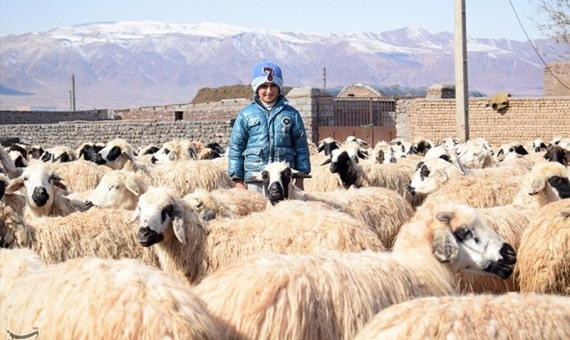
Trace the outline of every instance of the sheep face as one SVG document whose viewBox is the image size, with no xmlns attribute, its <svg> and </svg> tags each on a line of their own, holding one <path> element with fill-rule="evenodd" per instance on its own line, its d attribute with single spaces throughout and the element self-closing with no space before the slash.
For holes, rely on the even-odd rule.
<svg viewBox="0 0 570 340">
<path fill-rule="evenodd" d="M 434 192 L 440 188 L 453 176 L 459 176 L 463 172 L 454 165 L 442 158 L 430 158 L 419 162 L 407 185 L 407 190 L 411 195 L 415 195 L 416 193 L 427 194 Z"/>
<path fill-rule="evenodd" d="M 162 188 L 151 188 L 141 196 L 131 220 L 132 221 L 139 220 L 139 228 L 137 236 L 137 242 L 143 246 L 146 247 L 165 241 L 169 241 L 174 237 L 183 244 L 187 242 L 185 237 L 184 224 L 180 202 L 176 201 L 171 194 Z"/>
<path fill-rule="evenodd" d="M 510 155 L 509 159 L 513 157 L 513 154 L 520 155 L 527 155 L 528 153 L 526 149 L 520 144 L 516 143 L 512 143 L 510 144 L 506 144 L 501 146 L 501 147 L 497 153 L 496 157 L 498 161 L 502 161 L 506 159 Z"/>
<path fill-rule="evenodd" d="M 319 143 L 317 148 L 318 152 L 320 152 L 324 151 L 325 155 L 330 156 L 332 150 L 338 149 L 340 147 L 340 143 L 336 141 L 332 138 L 331 137 L 327 137 Z"/>
<path fill-rule="evenodd" d="M 351 157 L 347 151 L 340 149 L 336 149 L 331 153 L 331 158 L 322 163 L 321 165 L 330 164 L 330 169 L 331 173 L 338 173 L 345 188 L 349 188 L 353 185 L 356 185 L 358 178 L 358 171 L 357 167 L 359 166 L 353 157 Z"/>
<path fill-rule="evenodd" d="M 536 195 L 543 192 L 546 196 L 549 203 L 556 200 L 568 198 L 570 197 L 570 183 L 569 178 L 570 176 L 568 170 L 562 164 L 554 162 L 546 162 L 548 163 L 539 164 L 533 167 L 531 175 L 532 179 L 528 192 L 531 195 Z"/>
<path fill-rule="evenodd" d="M 444 228 L 436 228 L 433 233 L 432 250 L 435 257 L 442 263 L 449 263 L 455 272 L 464 272 L 478 274 L 492 274 L 505 279 L 509 277 L 513 270 L 512 265 L 516 264 L 516 255 L 514 250 L 504 239 L 484 225 L 479 219 L 474 209 L 465 205 L 456 205 L 452 209 L 443 211 L 436 214 L 437 221 L 445 226 Z"/>
<path fill-rule="evenodd" d="M 563 148 L 557 145 L 549 146 L 544 156 L 545 159 L 552 162 L 557 162 L 567 167 L 570 162 L 570 152 Z"/>
<path fill-rule="evenodd" d="M 31 147 L 29 154 L 31 157 L 29 158 L 38 159 L 39 159 L 45 151 L 41 146 L 35 145 Z"/>
<path fill-rule="evenodd" d="M 106 146 L 99 151 L 95 157 L 95 163 L 99 165 L 105 165 L 115 170 L 122 169 L 126 162 L 134 159 L 134 150 L 129 144 L 121 140 L 109 142 Z"/>
<path fill-rule="evenodd" d="M 34 162 L 24 170 L 21 176 L 14 180 L 10 184 L 6 189 L 6 193 L 11 194 L 23 187 L 25 188 L 27 200 L 27 204 L 34 208 L 51 207 L 54 201 L 55 187 L 65 190 L 67 190 L 66 186 L 61 181 L 63 180 L 48 166 L 40 162 Z"/>
<path fill-rule="evenodd" d="M 491 157 L 491 153 L 488 149 L 481 145 L 473 144 L 471 145 L 466 145 L 465 147 L 458 156 L 458 161 L 462 164 L 469 169 L 477 169 L 486 167 Z"/>
<path fill-rule="evenodd" d="M 93 162 L 95 161 L 95 157 L 99 151 L 103 149 L 104 145 L 95 144 L 91 143 L 86 143 L 79 149 L 78 154 L 79 159 L 83 158 L 84 160 Z"/>
<path fill-rule="evenodd" d="M 290 168 L 286 162 L 277 162 L 275 163 L 271 163 L 266 166 L 263 171 L 252 176 L 247 180 L 251 181 L 263 183 L 263 191 L 264 195 L 272 205 L 274 205 L 281 201 L 291 198 L 291 193 L 293 184 L 291 179 L 302 178 L 310 178 L 311 176 L 302 172 Z"/>
<path fill-rule="evenodd" d="M 162 164 L 170 162 L 175 161 L 179 158 L 178 157 L 177 153 L 172 150 L 168 147 L 162 147 L 152 155 L 151 162 L 154 164 Z"/>
<path fill-rule="evenodd" d="M 23 168 L 27 166 L 27 162 L 23 155 L 18 151 L 10 151 L 9 154 L 9 156 L 12 160 L 15 166 L 19 168 Z"/>
<path fill-rule="evenodd" d="M 433 143 L 430 142 L 425 140 L 420 140 L 420 141 L 413 143 L 411 148 L 410 151 L 411 154 L 424 155 L 428 152 L 427 151 L 433 147 Z"/>
<path fill-rule="evenodd" d="M 102 208 L 108 208 L 125 209 L 130 210 L 135 208 L 138 201 L 138 197 L 146 190 L 146 187 L 140 178 L 134 173 L 120 170 L 113 170 L 102 177 L 99 183 L 87 199 L 86 205 L 89 209 L 94 206 Z"/>
</svg>

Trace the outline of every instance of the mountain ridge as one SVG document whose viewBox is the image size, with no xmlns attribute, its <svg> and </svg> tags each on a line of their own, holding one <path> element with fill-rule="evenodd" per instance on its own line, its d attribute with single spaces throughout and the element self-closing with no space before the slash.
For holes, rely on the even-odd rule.
<svg viewBox="0 0 570 340">
<path fill-rule="evenodd" d="M 447 32 L 433 33 L 421 28 L 409 27 L 383 32 L 334 33 L 328 34 L 291 31 L 283 32 L 213 23 L 182 24 L 126 21 L 118 22 L 91 23 L 57 28 L 44 32 L 30 32 L 19 35 L 0 36 L 0 85 L 4 90 L 0 95 L 0 109 L 28 106 L 53 107 L 57 109 L 69 108 L 72 73 L 76 83 L 76 101 L 78 109 L 137 107 L 190 102 L 200 88 L 248 84 L 251 66 L 263 58 L 273 60 L 282 66 L 287 86 L 323 87 L 323 68 L 326 67 L 326 87 L 348 86 L 353 83 L 362 83 L 377 86 L 428 87 L 436 83 L 454 83 L 454 34 Z M 542 94 L 543 65 L 528 42 L 504 39 L 483 39 L 468 37 L 469 90 L 491 94 L 506 91 L 519 96 L 537 96 Z M 545 48 L 553 42 L 546 40 L 536 40 L 536 44 Z M 26 97 L 8 93 L 27 93 Z"/>
</svg>

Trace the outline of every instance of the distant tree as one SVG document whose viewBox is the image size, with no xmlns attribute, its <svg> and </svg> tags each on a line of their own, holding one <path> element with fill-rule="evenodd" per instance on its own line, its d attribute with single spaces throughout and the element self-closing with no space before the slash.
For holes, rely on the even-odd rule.
<svg viewBox="0 0 570 340">
<path fill-rule="evenodd" d="M 540 14 L 546 14 L 546 22 L 537 22 L 538 28 L 547 36 L 551 38 L 556 42 L 565 45 L 567 51 L 570 51 L 570 0 L 537 0 L 537 9 Z M 570 58 L 567 54 L 563 54 L 559 55 L 565 59 Z"/>
</svg>

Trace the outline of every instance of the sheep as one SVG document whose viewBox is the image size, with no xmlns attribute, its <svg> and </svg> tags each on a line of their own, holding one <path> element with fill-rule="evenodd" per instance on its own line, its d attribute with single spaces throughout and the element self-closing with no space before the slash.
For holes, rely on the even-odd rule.
<svg viewBox="0 0 570 340">
<path fill-rule="evenodd" d="M 524 155 L 528 155 L 529 153 L 528 152 L 521 143 L 515 142 L 510 142 L 512 143 L 508 143 L 501 145 L 495 156 L 498 162 L 500 162 L 506 158 L 508 156 L 512 154 Z"/>
<path fill-rule="evenodd" d="M 146 183 L 136 173 L 123 170 L 112 170 L 103 176 L 95 189 L 91 191 L 86 199 L 85 204 L 88 208 L 92 207 L 134 210 L 138 201 L 139 196 L 143 194 L 146 190 Z"/>
<path fill-rule="evenodd" d="M 10 183 L 5 190 L 6 194 L 12 194 L 23 187 L 26 193 L 26 204 L 23 211 L 24 218 L 29 221 L 44 216 L 65 216 L 70 214 L 76 210 L 69 199 L 62 194 L 61 190 L 67 191 L 67 187 L 63 184 L 61 177 L 47 164 L 37 160 L 31 162 L 21 175 Z"/>
<path fill-rule="evenodd" d="M 193 143 L 189 140 L 184 139 L 182 140 L 175 140 L 164 143 L 161 148 L 154 153 L 150 161 L 154 164 L 162 164 L 171 162 L 179 160 L 198 159 L 198 155 L 195 147 Z"/>
<path fill-rule="evenodd" d="M 570 199 L 564 199 L 546 205 L 537 213 L 527 229 L 522 233 L 519 249 L 519 257 L 515 269 L 515 273 L 521 292 L 533 292 L 547 294 L 554 294 L 570 296 L 570 259 L 568 255 L 570 251 Z"/>
<path fill-rule="evenodd" d="M 469 271 L 484 274 L 491 274 L 506 278 L 510 275 L 516 255 L 505 241 L 482 224 L 473 209 L 466 206 L 454 205 L 426 220 L 405 224 L 399 234 L 392 252 L 376 252 L 370 251 L 345 253 L 330 251 L 315 255 L 296 255 L 276 254 L 255 256 L 239 261 L 211 274 L 195 287 L 194 291 L 204 300 L 211 315 L 229 325 L 224 331 L 224 335 L 234 338 L 270 339 L 351 339 L 362 326 L 375 314 L 388 306 L 418 297 L 454 294 L 454 274 L 459 271 Z M 475 242 L 471 235 L 478 238 L 481 242 Z"/>
<path fill-rule="evenodd" d="M 100 150 L 95 156 L 94 160 L 96 164 L 100 165 L 104 165 L 109 167 L 114 170 L 119 170 L 124 168 L 125 164 L 129 161 L 133 161 L 136 154 L 134 148 L 126 140 L 122 139 L 115 139 L 108 142 L 103 149 Z"/>
<path fill-rule="evenodd" d="M 0 231 L 6 247 L 25 247 L 33 249 L 46 263 L 57 263 L 81 256 L 92 256 L 108 258 L 119 258 L 126 257 L 136 259 L 144 263 L 158 267 L 158 258 L 152 249 L 146 249 L 139 246 L 136 240 L 136 224 L 129 222 L 133 211 L 118 209 L 93 209 L 83 212 L 77 212 L 64 217 L 46 217 L 30 221 L 25 220 L 8 208 L 2 208 L 4 222 Z"/>
<path fill-rule="evenodd" d="M 206 229 L 194 208 L 166 188 L 150 187 L 140 198 L 136 209 L 132 217 L 132 221 L 139 220 L 138 243 L 144 247 L 153 246 L 158 257 L 162 269 L 195 285 L 205 276 L 236 260 L 253 254 L 272 252 L 297 253 L 311 253 L 319 249 L 335 249 L 345 251 L 356 251 L 365 249 L 380 250 L 385 249 L 374 233 L 352 217 L 329 208 L 324 204 L 294 201 L 285 202 L 279 208 L 252 214 L 239 219 L 212 220 Z"/>
<path fill-rule="evenodd" d="M 294 178 L 305 177 L 304 173 L 291 169 L 286 162 L 275 162 L 267 165 L 264 170 L 254 175 L 249 179 L 263 184 L 263 193 L 267 199 L 269 205 L 274 205 L 287 199 L 296 199 L 304 201 L 321 202 L 346 213 L 361 221 L 366 225 L 374 230 L 386 248 L 391 248 L 394 239 L 400 228 L 412 215 L 414 211 L 411 205 L 399 194 L 389 189 L 379 187 L 353 188 L 323 193 L 305 192 L 293 185 Z"/>
<path fill-rule="evenodd" d="M 28 160 L 36 159 L 40 159 L 43 154 L 45 151 L 42 146 L 38 145 L 31 145 L 28 154 Z"/>
<path fill-rule="evenodd" d="M 552 161 L 560 163 L 564 165 L 564 166 L 568 166 L 569 163 L 570 165 L 570 150 L 565 149 L 561 147 L 558 145 L 548 146 L 546 153 L 544 154 L 544 158 L 549 161 Z"/>
<path fill-rule="evenodd" d="M 25 156 L 24 156 L 18 151 L 10 151 L 9 150 L 8 155 L 14 164 L 16 168 L 23 168 L 27 167 L 28 163 L 26 160 Z"/>
<path fill-rule="evenodd" d="M 543 151 L 546 151 L 547 147 L 546 143 L 541 138 L 537 138 L 527 143 L 527 148 L 532 151 L 536 153 Z"/>
<path fill-rule="evenodd" d="M 217 189 L 210 192 L 203 189 L 197 189 L 193 192 L 183 197 L 185 201 L 194 207 L 200 214 L 209 216 L 209 219 L 218 217 L 229 218 L 236 218 L 249 215 L 254 212 L 264 211 L 266 204 L 266 198 L 261 194 L 255 191 L 232 188 L 230 189 Z"/>
<path fill-rule="evenodd" d="M 483 208 L 477 208 L 478 215 L 482 222 L 492 230 L 502 236 L 516 251 L 519 247 L 521 236 L 541 207 L 551 202 L 570 197 L 570 186 L 569 182 L 570 172 L 561 164 L 553 162 L 549 162 L 541 164 L 537 164 L 530 173 L 524 178 L 519 191 L 511 204 L 502 206 Z M 493 278 L 483 280 L 477 276 L 462 273 L 459 278 L 463 291 L 481 293 L 485 292 L 496 293 L 518 290 L 518 284 L 514 278 L 507 281 L 500 281 Z"/>
<path fill-rule="evenodd" d="M 160 339 L 221 339 L 221 325 L 209 315 L 203 302 L 187 285 L 157 269 L 143 265 L 129 259 L 114 260 L 95 258 L 80 258 L 53 265 L 43 265 L 37 256 L 25 249 L 0 249 L 0 264 L 3 269 L 0 273 L 0 328 L 7 331 L 11 338 L 19 338 L 16 334 L 30 333 L 32 325 L 36 331 L 31 333 L 46 339 Z"/>
<path fill-rule="evenodd" d="M 0 173 L 0 201 L 9 206 L 13 209 L 19 214 L 23 214 L 24 208 L 26 204 L 26 197 L 17 191 L 17 192 L 6 193 L 6 188 L 10 185 L 11 181 L 4 173 Z"/>
<path fill-rule="evenodd" d="M 143 180 L 147 185 L 160 186 L 167 186 L 176 190 L 179 196 L 184 196 L 198 188 L 209 190 L 213 190 L 217 188 L 233 188 L 235 185 L 227 173 L 227 168 L 223 170 L 215 165 L 209 160 L 180 160 L 176 162 L 154 166 L 135 162 L 134 150 L 130 144 L 123 140 L 112 140 L 96 155 L 96 163 L 102 165 L 106 165 L 115 170 L 122 169 L 136 172 Z"/>
<path fill-rule="evenodd" d="M 529 340 L 540 339 L 561 340 L 570 338 L 570 298 L 550 295 L 510 293 L 503 295 L 480 295 L 429 297 L 420 298 L 389 307 L 377 314 L 359 331 L 353 340 L 398 339 L 460 339 L 469 340 L 492 339 L 514 339 Z"/>
<path fill-rule="evenodd" d="M 454 201 L 464 203 L 474 207 L 490 207 L 510 204 L 519 190 L 522 177 L 526 170 L 517 168 L 507 169 L 488 168 L 471 171 L 466 175 L 462 175 L 461 171 L 454 165 L 439 158 L 425 160 L 417 164 L 417 169 L 411 177 L 406 188 L 411 195 L 427 195 L 423 200 L 422 205 L 431 206 L 450 201 Z"/>
<path fill-rule="evenodd" d="M 12 160 L 6 151 L 3 147 L 0 147 L 0 163 L 1 167 L 8 176 L 10 179 L 15 178 L 19 176 L 23 170 L 21 168 L 17 168 Z"/>
<path fill-rule="evenodd" d="M 325 156 L 330 156 L 332 150 L 337 149 L 340 147 L 341 143 L 337 141 L 331 137 L 326 137 L 318 143 L 317 150 L 319 153 L 324 151 Z"/>
<path fill-rule="evenodd" d="M 74 150 L 69 147 L 65 146 L 56 146 L 45 150 L 40 159 L 45 162 L 69 162 L 77 160 L 77 156 Z"/>
<path fill-rule="evenodd" d="M 376 164 L 364 163 L 360 164 L 355 161 L 355 157 L 350 155 L 348 151 L 341 148 L 333 150 L 330 162 L 330 171 L 334 173 L 338 173 L 342 182 L 344 188 L 348 188 L 353 185 L 357 187 L 370 186 L 375 186 L 387 188 L 397 192 L 408 200 L 413 205 L 413 199 L 406 189 L 410 176 L 413 171 L 407 167 L 396 164 Z"/>
<path fill-rule="evenodd" d="M 497 161 L 493 156 L 493 152 L 489 145 L 483 140 L 471 140 L 463 144 L 458 145 L 457 149 L 458 153 L 458 159 L 461 164 L 467 169 L 478 169 L 490 167 L 495 165 Z"/>
<path fill-rule="evenodd" d="M 160 148 L 160 147 L 154 144 L 150 144 L 138 148 L 136 151 L 136 155 L 140 156 L 151 155 L 157 152 Z"/>
<path fill-rule="evenodd" d="M 87 142 L 83 143 L 78 147 L 76 151 L 78 161 L 82 159 L 86 161 L 94 162 L 95 157 L 98 152 L 103 149 L 105 145 L 102 143 Z"/>
<path fill-rule="evenodd" d="M 430 149 L 434 146 L 434 144 L 431 140 L 425 139 L 421 137 L 417 137 L 419 138 L 414 138 L 412 145 L 409 152 L 413 155 L 425 155 L 428 151 Z"/>
<path fill-rule="evenodd" d="M 68 190 L 72 192 L 83 192 L 93 190 L 98 184 L 106 173 L 112 170 L 108 167 L 97 165 L 93 162 L 81 159 L 69 162 L 58 162 L 50 165 L 52 169 L 56 172 L 65 184 Z"/>
</svg>

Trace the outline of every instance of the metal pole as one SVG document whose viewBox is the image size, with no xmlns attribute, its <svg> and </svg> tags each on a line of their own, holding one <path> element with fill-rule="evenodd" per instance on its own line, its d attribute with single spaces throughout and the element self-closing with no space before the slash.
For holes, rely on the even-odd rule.
<svg viewBox="0 0 570 340">
<path fill-rule="evenodd" d="M 72 74 L 72 111 L 76 111 L 76 105 L 75 88 L 75 81 L 74 74 Z"/>
<path fill-rule="evenodd" d="M 468 83 L 467 60 L 466 25 L 466 19 L 465 0 L 454 0 L 455 28 L 455 69 L 456 115 L 456 121 L 457 135 L 458 139 L 465 141 L 469 140 L 468 107 Z"/>
<path fill-rule="evenodd" d="M 323 67 L 323 88 L 326 89 L 326 67 L 327 66 Z"/>
</svg>

